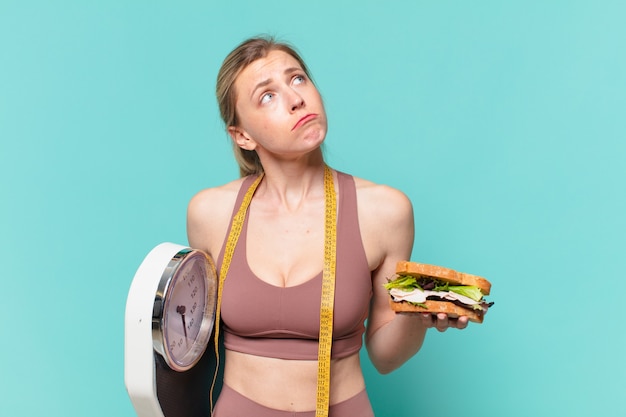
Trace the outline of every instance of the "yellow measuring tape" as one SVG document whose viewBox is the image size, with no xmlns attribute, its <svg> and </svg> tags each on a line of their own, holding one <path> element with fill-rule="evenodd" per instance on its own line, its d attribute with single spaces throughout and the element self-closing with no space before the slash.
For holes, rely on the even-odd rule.
<svg viewBox="0 0 626 417">
<path fill-rule="evenodd" d="M 337 208 L 336 196 L 332 172 L 326 165 L 324 177 L 325 199 L 325 238 L 324 263 L 320 312 L 320 324 L 318 358 L 318 367 L 316 413 L 316 417 L 324 417 L 328 416 L 330 389 L 330 364 L 332 341 L 336 260 Z"/>
<path fill-rule="evenodd" d="M 231 262 L 235 247 L 241 231 L 246 212 L 255 191 L 264 176 L 262 173 L 253 183 L 249 188 L 246 193 L 240 207 L 234 217 L 232 223 L 230 232 L 225 246 L 223 262 L 220 269 L 215 322 L 215 329 L 214 344 L 216 356 L 216 367 L 210 392 L 211 415 L 213 412 L 213 393 L 217 377 L 219 365 L 219 340 L 222 296 L 225 279 Z"/>
<path fill-rule="evenodd" d="M 336 245 L 337 205 L 332 170 L 325 165 L 324 180 L 325 206 L 325 232 L 324 265 L 322 281 L 322 291 L 320 309 L 320 324 L 318 358 L 318 370 L 316 408 L 316 417 L 324 417 L 328 416 L 330 393 L 330 365 L 332 341 L 336 259 Z M 230 232 L 226 243 L 222 265 L 220 270 L 215 323 L 215 350 L 217 358 L 217 365 L 219 365 L 219 349 L 218 345 L 223 287 L 237 242 L 242 228 L 246 213 L 253 195 L 262 179 L 264 174 L 261 174 L 248 189 L 238 210 L 233 219 Z M 217 368 L 216 366 L 210 395 L 211 409 L 213 408 L 213 393 L 217 375 Z"/>
</svg>

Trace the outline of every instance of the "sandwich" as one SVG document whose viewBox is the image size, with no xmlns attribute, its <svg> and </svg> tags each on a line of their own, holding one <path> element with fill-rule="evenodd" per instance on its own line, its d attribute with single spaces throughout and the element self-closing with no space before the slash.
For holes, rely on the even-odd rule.
<svg viewBox="0 0 626 417">
<path fill-rule="evenodd" d="M 452 318 L 467 316 L 470 321 L 482 324 L 486 310 L 494 303 L 485 301 L 484 296 L 489 295 L 492 284 L 484 278 L 439 266 L 407 261 L 399 261 L 396 267 L 396 275 L 385 284 L 385 288 L 389 291 L 391 308 L 397 312 L 426 313 L 436 314 L 445 313 Z"/>
</svg>

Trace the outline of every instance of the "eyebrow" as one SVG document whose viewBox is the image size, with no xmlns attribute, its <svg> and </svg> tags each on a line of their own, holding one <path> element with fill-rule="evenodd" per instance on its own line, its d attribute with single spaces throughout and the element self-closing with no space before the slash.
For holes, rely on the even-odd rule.
<svg viewBox="0 0 626 417">
<path fill-rule="evenodd" d="M 252 91 L 251 96 L 252 99 L 255 95 L 257 90 L 261 88 L 265 87 L 273 82 L 273 79 L 270 78 L 260 82 L 256 85 Z M 290 67 L 286 69 L 282 72 L 286 75 L 296 72 L 303 71 L 302 68 L 298 67 Z"/>
</svg>

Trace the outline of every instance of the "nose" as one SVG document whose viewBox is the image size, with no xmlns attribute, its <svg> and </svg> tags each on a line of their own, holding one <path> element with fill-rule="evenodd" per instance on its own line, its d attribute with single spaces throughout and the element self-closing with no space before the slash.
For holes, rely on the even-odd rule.
<svg viewBox="0 0 626 417">
<path fill-rule="evenodd" d="M 298 92 L 292 90 L 292 93 L 290 99 L 290 108 L 291 112 L 293 112 L 305 106 L 305 102 L 301 95 L 297 93 Z"/>
</svg>

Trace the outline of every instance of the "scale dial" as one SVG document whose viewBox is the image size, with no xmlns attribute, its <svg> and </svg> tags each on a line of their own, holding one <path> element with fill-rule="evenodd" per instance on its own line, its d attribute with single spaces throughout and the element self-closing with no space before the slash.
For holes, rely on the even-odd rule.
<svg viewBox="0 0 626 417">
<path fill-rule="evenodd" d="M 185 249 L 178 252 L 172 259 L 162 275 L 155 297 L 152 319 L 153 341 L 155 350 L 163 356 L 169 367 L 180 372 L 188 370 L 199 361 L 207 346 L 214 326 L 216 302 L 216 271 L 212 260 L 204 252 L 190 249 Z"/>
</svg>

